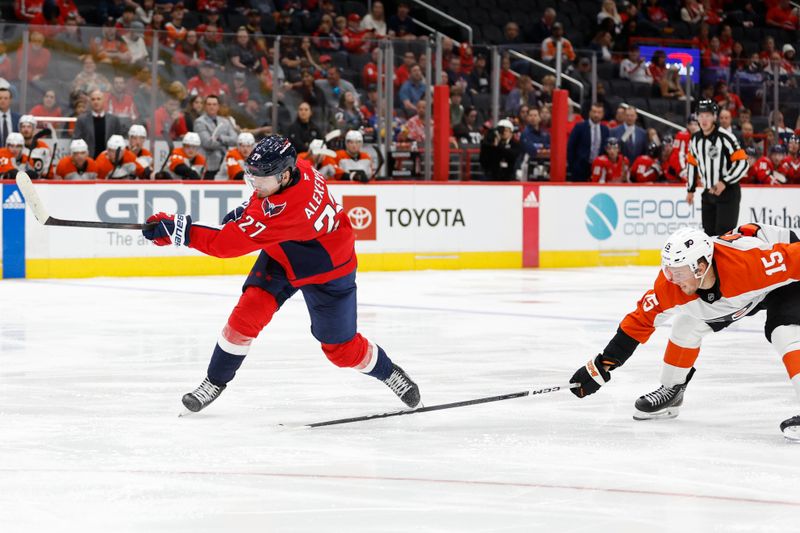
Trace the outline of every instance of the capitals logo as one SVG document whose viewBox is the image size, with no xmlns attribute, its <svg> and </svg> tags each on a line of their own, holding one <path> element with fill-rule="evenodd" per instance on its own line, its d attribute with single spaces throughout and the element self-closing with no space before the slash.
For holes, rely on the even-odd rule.
<svg viewBox="0 0 800 533">
<path fill-rule="evenodd" d="M 286 202 L 277 205 L 270 202 L 268 198 L 265 198 L 262 207 L 265 215 L 271 217 L 276 216 L 283 212 L 286 206 Z"/>
</svg>

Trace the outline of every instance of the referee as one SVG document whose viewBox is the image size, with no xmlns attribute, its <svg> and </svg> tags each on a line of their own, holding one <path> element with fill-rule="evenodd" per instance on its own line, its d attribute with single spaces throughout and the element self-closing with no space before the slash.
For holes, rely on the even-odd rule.
<svg viewBox="0 0 800 533">
<path fill-rule="evenodd" d="M 688 191 L 686 202 L 693 205 L 695 191 L 699 182 L 704 190 L 702 194 L 702 223 L 705 233 L 711 236 L 723 234 L 737 227 L 741 196 L 740 180 L 748 171 L 747 157 L 734 135 L 720 129 L 716 122 L 719 109 L 713 100 L 701 100 L 698 104 L 697 112 L 700 129 L 691 137 L 687 159 L 688 165 L 687 183 Z"/>
</svg>

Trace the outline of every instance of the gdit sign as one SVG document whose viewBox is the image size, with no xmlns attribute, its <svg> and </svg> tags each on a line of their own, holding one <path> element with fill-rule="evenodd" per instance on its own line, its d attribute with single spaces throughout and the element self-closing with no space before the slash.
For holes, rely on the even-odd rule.
<svg viewBox="0 0 800 533">
<path fill-rule="evenodd" d="M 100 221 L 107 222 L 134 223 L 140 222 L 156 212 L 162 211 L 172 213 L 189 213 L 194 220 L 221 221 L 224 216 L 243 201 L 244 189 L 207 188 L 183 191 L 162 188 L 152 189 L 133 189 L 115 188 L 101 192 L 96 203 L 96 211 Z"/>
<path fill-rule="evenodd" d="M 701 219 L 700 208 L 681 199 L 649 197 L 639 198 L 617 199 L 606 193 L 598 193 L 590 199 L 585 209 L 585 223 L 588 231 L 596 240 L 606 240 L 619 232 L 626 236 L 667 236 L 683 226 L 699 226 Z M 669 194 L 680 193 L 676 190 L 664 190 Z"/>
</svg>

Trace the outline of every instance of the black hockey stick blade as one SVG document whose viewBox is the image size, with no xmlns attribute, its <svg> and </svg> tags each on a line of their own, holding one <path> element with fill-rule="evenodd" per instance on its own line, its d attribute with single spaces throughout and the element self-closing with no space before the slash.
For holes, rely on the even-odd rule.
<svg viewBox="0 0 800 533">
<path fill-rule="evenodd" d="M 414 409 L 395 411 L 355 417 L 338 419 L 308 424 L 301 426 L 303 428 L 312 428 L 352 423 L 385 418 L 415 414 L 469 406 L 531 396 L 541 395 L 562 390 L 567 390 L 580 386 L 576 383 L 571 383 L 566 385 L 561 385 L 500 395 L 442 404 L 427 406 Z"/>
<path fill-rule="evenodd" d="M 24 171 L 19 171 L 16 176 L 16 182 L 35 218 L 43 225 L 56 226 L 79 227 L 114 229 L 129 229 L 140 230 L 155 227 L 156 223 L 120 223 L 93 221 L 79 221 L 59 219 L 50 216 L 44 206 L 29 176 Z"/>
</svg>

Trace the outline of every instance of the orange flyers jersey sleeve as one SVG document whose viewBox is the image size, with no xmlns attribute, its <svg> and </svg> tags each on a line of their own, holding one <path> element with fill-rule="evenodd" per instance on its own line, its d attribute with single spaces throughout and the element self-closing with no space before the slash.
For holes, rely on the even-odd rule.
<svg viewBox="0 0 800 533">
<path fill-rule="evenodd" d="M 234 147 L 228 151 L 225 157 L 225 161 L 228 179 L 231 180 L 237 179 L 238 175 L 240 180 L 241 178 L 240 174 L 244 174 L 244 158 L 236 147 Z"/>
<path fill-rule="evenodd" d="M 97 179 L 97 166 L 95 160 L 91 158 L 87 159 L 85 166 L 82 170 L 77 168 L 70 156 L 64 156 L 59 162 L 54 172 L 53 179 L 74 180 L 93 180 Z"/>
</svg>

